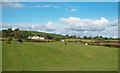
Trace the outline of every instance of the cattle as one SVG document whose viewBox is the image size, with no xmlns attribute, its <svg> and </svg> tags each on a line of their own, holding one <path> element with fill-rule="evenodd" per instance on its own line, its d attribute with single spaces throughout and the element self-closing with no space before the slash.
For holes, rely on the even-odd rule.
<svg viewBox="0 0 120 73">
<path fill-rule="evenodd" d="M 62 38 L 61 42 L 62 40 L 62 44 L 68 45 L 67 44 Z"/>
<path fill-rule="evenodd" d="M 10 44 L 12 42 L 9 41 L 8 43 Z"/>
<path fill-rule="evenodd" d="M 66 41 L 64 44 L 67 45 Z"/>
<path fill-rule="evenodd" d="M 9 45 L 10 44 L 12 40 L 12 37 L 9 37 L 8 40 Z"/>
<path fill-rule="evenodd" d="M 18 39 L 18 42 L 22 43 L 24 42 L 20 39 Z"/>
<path fill-rule="evenodd" d="M 64 40 L 62 38 L 61 42 L 62 40 L 62 44 L 64 44 Z"/>
<path fill-rule="evenodd" d="M 88 45 L 88 43 L 85 43 L 85 45 Z"/>
</svg>

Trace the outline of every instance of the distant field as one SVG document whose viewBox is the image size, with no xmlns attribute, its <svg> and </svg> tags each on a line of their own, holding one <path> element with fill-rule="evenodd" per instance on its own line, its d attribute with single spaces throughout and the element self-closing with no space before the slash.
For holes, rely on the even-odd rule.
<svg viewBox="0 0 120 73">
<path fill-rule="evenodd" d="M 95 42 L 97 40 L 85 39 L 65 39 L 65 41 L 74 41 L 72 42 L 77 41 L 88 42 Z"/>
<path fill-rule="evenodd" d="M 74 41 L 72 42 L 76 41 L 89 42 L 96 42 L 98 40 L 90 39 L 64 39 L 67 41 Z M 103 40 L 105 41 L 118 42 L 118 40 Z"/>
<path fill-rule="evenodd" d="M 117 71 L 118 69 L 118 50 L 117 48 L 113 48 L 98 46 L 88 45 L 73 43 L 68 43 L 68 45 L 64 45 L 60 42 L 49 42 L 51 43 L 45 42 L 39 43 L 31 42 L 27 42 L 21 43 L 17 42 L 13 42 L 10 44 L 3 42 L 3 62 L 3 71 L 39 71 L 51 71 L 55 70 L 59 71 L 63 70 L 67 71 L 77 71 L 75 70 L 84 71 Z"/>
</svg>

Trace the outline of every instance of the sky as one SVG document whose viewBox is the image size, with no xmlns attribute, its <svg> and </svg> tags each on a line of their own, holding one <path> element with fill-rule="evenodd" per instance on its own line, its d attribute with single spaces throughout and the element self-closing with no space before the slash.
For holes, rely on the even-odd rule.
<svg viewBox="0 0 120 73">
<path fill-rule="evenodd" d="M 0 20 L 2 23 L 0 26 L 2 26 L 2 29 L 7 28 L 11 28 L 13 29 L 18 28 L 23 30 L 27 30 L 43 32 L 53 33 L 65 35 L 69 35 L 84 36 L 97 36 L 114 37 L 118 37 L 118 3 L 116 2 L 3 2 L 2 5 L 2 20 Z"/>
<path fill-rule="evenodd" d="M 2 0 L 2 2 L 119 2 L 119 0 Z"/>
</svg>

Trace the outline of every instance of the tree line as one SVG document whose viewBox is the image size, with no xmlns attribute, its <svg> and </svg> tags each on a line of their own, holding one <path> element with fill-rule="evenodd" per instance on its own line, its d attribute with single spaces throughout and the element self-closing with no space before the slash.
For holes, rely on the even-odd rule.
<svg viewBox="0 0 120 73">
<path fill-rule="evenodd" d="M 58 41 L 62 39 L 70 39 L 68 38 L 73 39 L 89 39 L 102 40 L 110 40 L 119 39 L 117 38 L 107 37 L 99 36 L 95 36 L 93 37 L 89 36 L 85 36 L 81 37 L 73 35 L 72 36 L 66 35 L 65 36 L 59 35 L 56 34 L 52 35 L 45 33 L 40 33 L 36 35 L 38 36 L 42 36 L 48 39 L 57 40 Z M 2 37 L 5 38 L 9 38 L 13 39 L 11 38 L 20 39 L 28 39 L 28 36 L 33 36 L 32 32 L 31 31 L 27 31 L 18 29 L 13 30 L 10 28 L 2 30 Z"/>
<path fill-rule="evenodd" d="M 66 38 L 70 39 L 68 38 L 77 39 L 88 39 L 101 40 L 119 40 L 120 38 L 115 38 L 109 37 L 97 36 L 83 36 L 83 37 L 72 35 L 73 36 L 66 35 Z"/>
<path fill-rule="evenodd" d="M 30 37 L 31 33 L 27 31 L 22 31 L 19 29 L 11 30 L 13 29 L 10 28 L 2 30 L 2 37 L 5 38 L 13 38 L 14 37 L 16 39 L 26 39 L 29 35 Z"/>
</svg>

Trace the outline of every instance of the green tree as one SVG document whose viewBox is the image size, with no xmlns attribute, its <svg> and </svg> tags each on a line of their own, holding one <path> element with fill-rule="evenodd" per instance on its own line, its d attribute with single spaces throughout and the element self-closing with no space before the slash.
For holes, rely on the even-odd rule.
<svg viewBox="0 0 120 73">
<path fill-rule="evenodd" d="M 66 38 L 69 38 L 69 35 L 66 35 Z"/>
<path fill-rule="evenodd" d="M 21 31 L 20 34 L 20 38 L 25 39 L 29 38 L 28 37 L 29 35 L 30 37 L 31 33 L 27 31 Z"/>
<path fill-rule="evenodd" d="M 2 37 L 7 37 L 7 30 L 2 30 Z"/>
<path fill-rule="evenodd" d="M 87 39 L 87 36 L 82 37 L 85 39 Z"/>
<path fill-rule="evenodd" d="M 11 36 L 11 33 L 14 31 L 10 28 L 8 28 L 7 31 L 7 36 Z"/>
<path fill-rule="evenodd" d="M 20 30 L 19 29 L 15 29 L 14 32 L 14 38 L 19 39 L 20 35 Z"/>
</svg>

